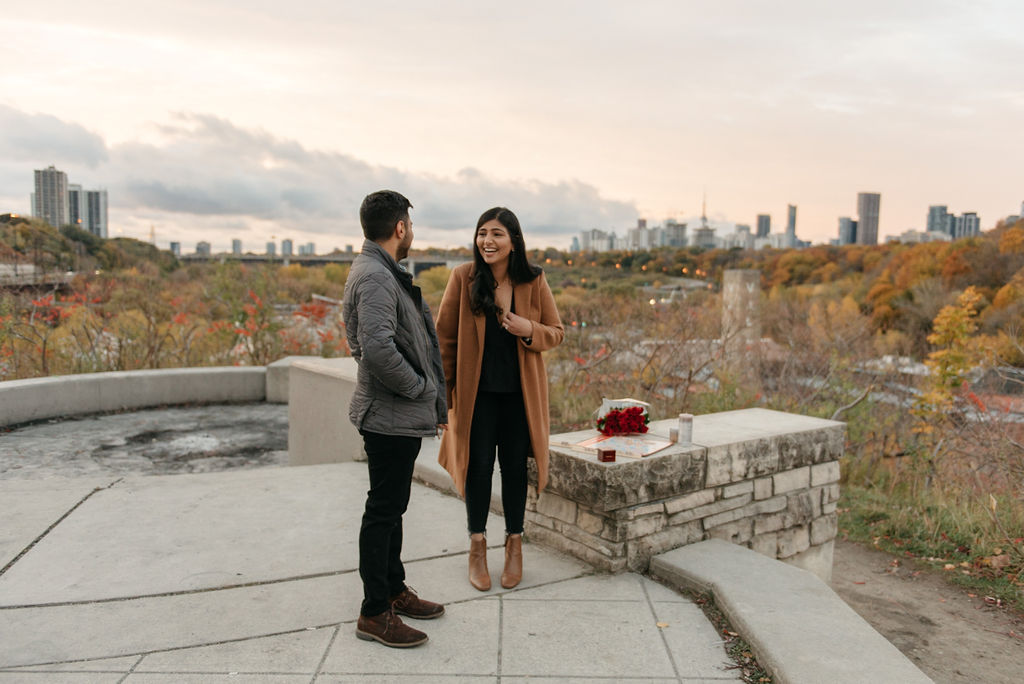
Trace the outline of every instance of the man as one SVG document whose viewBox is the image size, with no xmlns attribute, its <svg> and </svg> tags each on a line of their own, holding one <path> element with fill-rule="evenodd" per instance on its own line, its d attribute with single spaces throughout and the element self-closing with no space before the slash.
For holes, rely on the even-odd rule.
<svg viewBox="0 0 1024 684">
<path fill-rule="evenodd" d="M 412 647 L 427 642 L 427 635 L 403 623 L 399 615 L 421 619 L 434 619 L 444 614 L 444 606 L 421 599 L 404 584 L 405 574 L 401 558 L 402 518 L 409 501 L 413 468 L 423 438 L 446 427 L 447 415 L 445 384 L 437 337 L 429 307 L 422 299 L 420 289 L 412 284 L 412 275 L 397 263 L 407 256 L 414 236 L 409 216 L 410 202 L 400 193 L 384 190 L 367 195 L 360 208 L 360 219 L 366 240 L 353 263 L 344 291 L 343 314 L 349 347 L 358 364 L 357 384 L 348 414 L 362 436 L 368 460 L 369 489 L 359 537 L 359 570 L 365 592 L 355 632 L 360 639 L 375 640 L 389 647 Z"/>
</svg>

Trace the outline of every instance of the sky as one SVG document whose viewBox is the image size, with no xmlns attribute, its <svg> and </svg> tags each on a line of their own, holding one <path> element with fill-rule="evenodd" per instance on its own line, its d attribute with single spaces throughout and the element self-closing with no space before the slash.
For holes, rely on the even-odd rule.
<svg viewBox="0 0 1024 684">
<path fill-rule="evenodd" d="M 836 237 L 839 216 L 856 216 L 857 192 L 881 192 L 880 237 L 923 229 L 929 204 L 946 204 L 952 213 L 978 212 L 983 231 L 1022 209 L 1024 181 L 1024 4 L 1018 0 L 893 0 L 832 3 L 815 0 L 636 0 L 405 1 L 393 0 L 164 0 L 46 1 L 0 0 L 0 212 L 29 213 L 34 170 L 54 165 L 83 187 L 108 189 L 110 235 L 181 242 L 184 253 L 205 239 L 219 252 L 240 238 L 246 251 L 262 252 L 267 241 L 315 242 L 318 252 L 362 243 L 357 207 L 368 191 L 397 189 L 412 201 L 416 247 L 469 245 L 478 215 L 494 205 L 508 206 L 520 217 L 528 247 L 566 247 L 579 231 L 595 228 L 623 234 L 641 218 L 656 226 L 670 218 L 695 224 L 706 197 L 707 217 L 723 233 L 770 213 L 773 232 L 784 230 L 787 204 L 797 205 L 797 237 L 820 244 Z"/>
</svg>

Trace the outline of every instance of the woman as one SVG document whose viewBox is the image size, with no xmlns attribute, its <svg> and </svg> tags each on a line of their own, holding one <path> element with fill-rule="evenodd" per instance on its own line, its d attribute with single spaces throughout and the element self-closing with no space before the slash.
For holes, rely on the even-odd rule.
<svg viewBox="0 0 1024 684">
<path fill-rule="evenodd" d="M 500 468 L 505 525 L 505 565 L 500 584 L 506 589 L 518 585 L 522 575 L 522 537 L 527 489 L 527 456 L 534 455 L 538 474 L 538 493 L 547 482 L 549 424 L 547 375 L 541 353 L 560 344 L 565 334 L 542 269 L 528 263 L 520 223 L 512 211 L 498 206 L 485 212 L 478 220 L 473 249 L 474 261 L 454 268 L 443 297 L 436 323 L 448 392 L 449 426 L 442 439 L 439 459 L 465 499 L 470 536 L 469 581 L 477 590 L 486 591 L 492 586 L 486 563 L 486 529 L 496 448 Z"/>
</svg>

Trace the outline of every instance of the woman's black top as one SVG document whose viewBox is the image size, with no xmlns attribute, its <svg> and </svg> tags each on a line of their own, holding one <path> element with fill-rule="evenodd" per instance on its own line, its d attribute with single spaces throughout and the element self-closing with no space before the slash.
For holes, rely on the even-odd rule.
<svg viewBox="0 0 1024 684">
<path fill-rule="evenodd" d="M 485 314 L 486 324 L 481 371 L 478 391 L 502 393 L 515 393 L 521 391 L 521 386 L 517 350 L 518 338 L 503 328 L 495 314 Z M 514 298 L 509 307 L 514 311 Z"/>
</svg>

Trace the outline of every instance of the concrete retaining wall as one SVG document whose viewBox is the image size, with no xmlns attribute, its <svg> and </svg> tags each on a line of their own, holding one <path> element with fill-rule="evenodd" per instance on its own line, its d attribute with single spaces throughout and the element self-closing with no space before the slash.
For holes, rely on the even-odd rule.
<svg viewBox="0 0 1024 684">
<path fill-rule="evenodd" d="M 345 357 L 332 359 L 312 358 L 292 360 L 288 376 L 289 465 L 306 465 L 357 460 L 364 460 L 361 436 L 348 418 L 348 408 L 355 388 L 358 368 L 354 358 Z"/>
<path fill-rule="evenodd" d="M 50 418 L 175 404 L 262 401 L 266 394 L 266 368 L 259 367 L 208 367 L 114 372 L 68 375 L 0 382 L 0 427 Z"/>
</svg>

